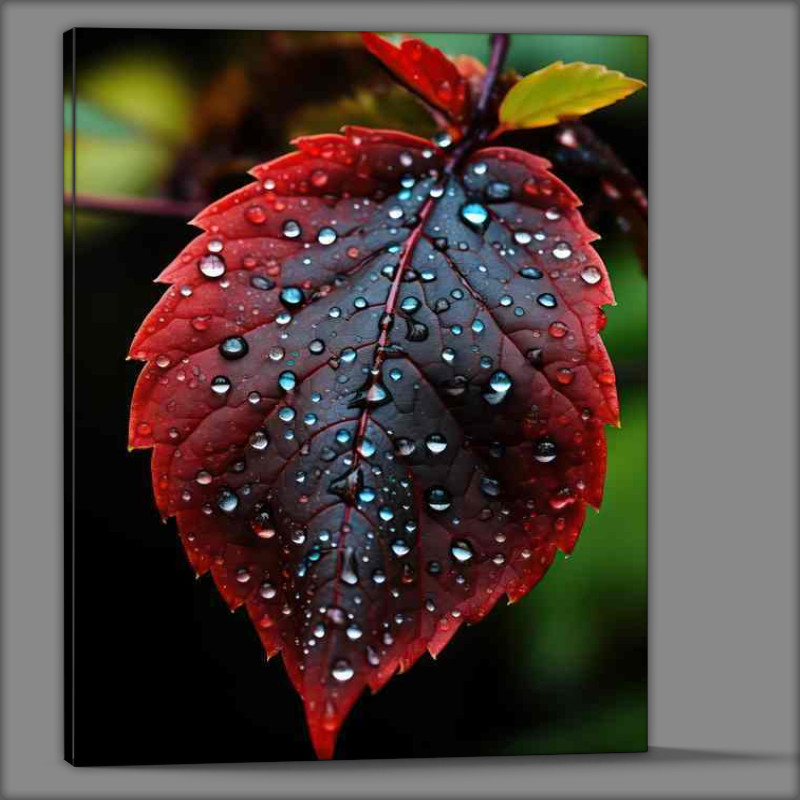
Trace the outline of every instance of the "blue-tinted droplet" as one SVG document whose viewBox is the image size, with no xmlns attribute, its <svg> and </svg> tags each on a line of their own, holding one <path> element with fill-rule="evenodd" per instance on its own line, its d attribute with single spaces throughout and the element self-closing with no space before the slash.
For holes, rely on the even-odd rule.
<svg viewBox="0 0 800 800">
<path fill-rule="evenodd" d="M 300 288 L 293 286 L 287 286 L 280 292 L 280 301 L 288 308 L 294 309 L 301 306 L 304 301 L 304 294 Z"/>
<path fill-rule="evenodd" d="M 227 360 L 237 360 L 248 354 L 249 347 L 246 341 L 243 337 L 229 337 L 222 341 L 219 347 L 220 354 Z"/>
<path fill-rule="evenodd" d="M 449 509 L 452 504 L 452 497 L 449 491 L 443 487 L 437 486 L 429 488 L 425 494 L 427 504 L 430 509 L 436 512 L 443 512 Z"/>
<path fill-rule="evenodd" d="M 460 539 L 453 542 L 450 549 L 451 554 L 455 560 L 461 563 L 466 563 L 474 557 L 474 553 L 470 544 L 465 540 Z"/>
<path fill-rule="evenodd" d="M 282 230 L 284 237 L 289 238 L 295 238 L 299 237 L 302 231 L 300 225 L 294 220 L 287 220 L 284 224 Z"/>
<path fill-rule="evenodd" d="M 332 227 L 324 227 L 319 230 L 317 237 L 317 240 L 321 245 L 326 246 L 333 244 L 337 239 L 337 233 Z"/>
<path fill-rule="evenodd" d="M 482 229 L 487 223 L 489 218 L 489 214 L 486 208 L 477 203 L 470 203 L 463 206 L 460 213 L 463 219 L 471 226 L 475 228 Z"/>
<path fill-rule="evenodd" d="M 546 308 L 553 308 L 557 306 L 557 301 L 554 295 L 547 293 L 542 293 L 537 298 L 537 303 L 542 306 Z"/>
<path fill-rule="evenodd" d="M 278 381 L 280 388 L 288 392 L 293 390 L 296 386 L 297 382 L 296 375 L 290 371 L 285 371 L 280 374 Z"/>
</svg>

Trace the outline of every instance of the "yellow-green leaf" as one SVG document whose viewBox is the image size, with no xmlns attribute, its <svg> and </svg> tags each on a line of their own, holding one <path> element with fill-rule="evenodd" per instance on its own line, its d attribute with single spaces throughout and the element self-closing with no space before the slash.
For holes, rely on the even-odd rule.
<svg viewBox="0 0 800 800">
<path fill-rule="evenodd" d="M 504 99 L 498 113 L 502 129 L 536 128 L 555 124 L 564 119 L 574 118 L 606 106 L 624 98 L 646 85 L 642 82 L 600 65 L 577 62 L 565 64 L 559 61 L 528 75 L 513 86 Z"/>
</svg>

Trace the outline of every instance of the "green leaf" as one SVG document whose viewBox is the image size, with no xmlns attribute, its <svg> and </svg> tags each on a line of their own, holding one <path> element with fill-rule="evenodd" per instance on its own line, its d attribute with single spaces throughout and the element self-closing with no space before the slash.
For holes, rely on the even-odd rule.
<svg viewBox="0 0 800 800">
<path fill-rule="evenodd" d="M 501 129 L 535 128 L 556 124 L 565 119 L 574 118 L 606 106 L 626 97 L 645 86 L 644 82 L 628 77 L 620 72 L 608 69 L 602 65 L 575 62 L 567 64 L 558 61 L 523 78 L 507 94 L 500 108 L 499 115 Z"/>
</svg>

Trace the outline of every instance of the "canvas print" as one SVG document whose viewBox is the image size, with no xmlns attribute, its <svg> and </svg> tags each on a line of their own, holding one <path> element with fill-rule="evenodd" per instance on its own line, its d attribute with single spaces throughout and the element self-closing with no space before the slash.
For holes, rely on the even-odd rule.
<svg viewBox="0 0 800 800">
<path fill-rule="evenodd" d="M 77 765 L 518 755 L 646 751 L 647 331 L 647 37 L 598 35 L 82 29 L 64 35 L 64 102 L 67 436 L 66 759 Z"/>
</svg>

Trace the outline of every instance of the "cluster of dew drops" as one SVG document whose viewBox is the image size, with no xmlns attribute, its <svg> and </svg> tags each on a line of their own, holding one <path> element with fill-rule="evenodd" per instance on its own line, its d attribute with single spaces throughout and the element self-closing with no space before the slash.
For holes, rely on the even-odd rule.
<svg viewBox="0 0 800 800">
<path fill-rule="evenodd" d="M 511 200 L 512 188 L 500 180 L 490 180 L 483 186 L 484 199 L 470 198 L 459 210 L 461 221 L 475 231 L 485 231 L 491 220 L 490 204 Z M 215 234 L 207 241 L 207 252 L 197 260 L 198 272 L 224 289 L 229 287 L 223 237 Z M 401 191 L 384 204 L 388 226 L 402 224 L 407 213 L 403 203 L 412 199 L 418 179 L 405 173 L 400 179 Z M 274 322 L 285 328 L 307 301 L 305 289 L 292 285 L 280 288 L 279 299 L 282 307 Z M 374 370 L 356 400 L 366 409 L 391 402 L 391 391 L 382 384 L 381 370 Z M 491 407 L 502 403 L 512 390 L 512 379 L 505 371 L 493 371 L 481 396 Z M 407 338 L 414 342 L 427 338 L 427 327 L 412 320 L 421 303 L 414 296 L 401 299 L 399 307 L 408 320 Z M 320 613 L 337 626 L 344 626 L 348 640 L 360 640 L 364 632 L 343 609 L 321 607 Z M 432 485 L 423 493 L 429 511 L 440 515 L 452 509 L 453 499 L 446 487 Z M 224 360 L 233 361 L 246 357 L 250 349 L 244 336 L 229 336 L 219 344 L 219 352 Z M 357 443 L 346 429 L 339 430 L 335 437 L 339 445 L 353 445 L 357 458 L 368 459 L 375 453 L 375 445 L 364 436 Z M 517 247 L 539 247 L 538 254 L 544 254 L 545 231 L 514 230 L 512 239 Z M 474 548 L 467 538 L 457 537 L 451 543 L 450 554 L 457 566 L 466 565 L 476 557 Z M 251 527 L 261 539 L 272 539 L 276 533 L 270 512 L 259 506 Z M 346 548 L 339 577 L 350 586 L 358 585 L 358 567 L 353 548 Z M 535 442 L 534 459 L 545 465 L 557 459 L 558 447 L 548 436 Z M 216 507 L 225 514 L 233 514 L 241 504 L 237 492 L 223 487 L 216 496 Z M 334 661 L 330 674 L 337 682 L 347 682 L 356 674 L 346 658 Z M 329 247 L 340 239 L 334 223 L 320 227 L 314 238 L 318 246 Z M 449 445 L 442 433 L 431 433 L 423 444 L 430 455 L 442 455 Z M 299 240 L 304 235 L 300 221 L 288 219 L 282 223 L 281 234 L 286 240 Z M 563 263 L 574 255 L 569 243 L 561 239 L 551 244 L 549 254 Z M 604 278 L 599 268 L 590 264 L 579 269 L 580 280 L 592 287 Z M 248 222 L 258 226 L 267 220 L 267 212 L 261 204 L 251 205 L 243 210 Z M 233 386 L 229 377 L 220 374 L 210 381 L 210 391 L 219 396 L 226 396 Z M 288 369 L 278 376 L 278 386 L 288 395 L 298 387 L 298 377 Z M 270 443 L 266 430 L 253 431 L 247 444 L 256 451 L 265 451 Z M 252 288 L 265 292 L 276 288 L 276 281 L 258 273 L 249 278 Z M 399 438 L 394 442 L 397 455 L 409 457 L 418 447 L 411 439 Z M 407 539 L 398 536 L 390 544 L 392 553 L 400 559 L 412 550 Z M 366 505 L 378 499 L 374 488 L 361 485 L 353 500 Z M 297 569 L 300 578 L 321 555 L 321 546 L 314 546 Z M 558 300 L 551 292 L 535 294 L 535 303 L 546 309 L 557 308 Z M 541 268 L 527 264 L 519 269 L 519 276 L 535 282 L 544 276 Z M 487 497 L 497 497 L 500 488 L 495 480 L 483 477 L 480 488 Z M 298 416 L 291 405 L 280 407 L 277 417 L 289 426 Z M 441 182 L 427 182 L 426 195 L 435 200 L 447 192 Z M 332 359 L 332 363 L 352 363 L 357 352 L 349 346 Z M 410 278 L 431 282 L 437 277 L 433 271 L 409 269 Z M 326 635 L 325 623 L 314 623 L 308 648 Z M 567 326 L 557 321 L 549 325 L 548 334 L 557 339 L 567 335 Z M 318 169 L 310 175 L 311 184 L 320 189 L 328 181 L 326 172 Z M 264 600 L 276 598 L 277 590 L 271 582 L 263 582 L 259 591 Z M 317 337 L 307 344 L 310 354 L 321 355 L 327 344 Z M 199 470 L 195 481 L 203 487 L 212 484 L 213 476 L 206 470 Z M 398 159 L 401 170 L 410 168 L 415 162 L 411 153 L 402 152 Z M 371 645 L 366 649 L 367 662 L 377 667 L 381 655 Z M 393 519 L 395 513 L 387 503 L 377 511 L 384 523 Z M 479 161 L 468 166 L 476 177 L 488 172 L 488 164 Z M 444 151 L 452 142 L 445 133 L 434 138 L 434 144 Z M 553 223 L 562 217 L 558 207 L 547 208 L 545 218 Z M 455 359 L 455 349 L 444 346 L 440 357 L 449 364 Z M 370 578 L 378 586 L 387 580 L 384 571 L 375 569 Z M 320 531 L 318 541 L 337 548 L 329 531 Z M 286 353 L 277 345 L 269 353 L 270 359 L 279 363 Z M 396 367 L 387 371 L 390 381 L 401 381 L 404 372 Z M 298 529 L 291 537 L 294 544 L 304 544 L 307 532 Z M 394 281 L 396 264 L 383 267 L 381 275 Z M 476 317 L 470 328 L 477 335 L 485 330 L 485 323 Z M 309 411 L 301 421 L 310 428 L 318 422 L 317 416 Z M 332 319 L 347 318 L 342 308 L 332 307 L 328 312 Z M 208 318 L 198 317 L 191 321 L 197 331 L 205 329 Z M 236 579 L 244 584 L 252 577 L 244 567 L 237 572 Z M 276 181 L 268 177 L 262 183 L 267 193 L 276 190 Z M 441 574 L 442 565 L 433 561 L 428 563 L 428 573 Z M 171 366 L 168 356 L 157 356 L 155 364 L 162 368 Z M 256 406 L 262 399 L 257 392 L 250 392 L 247 401 Z M 509 295 L 500 297 L 500 306 L 512 306 L 515 300 Z M 395 242 L 386 251 L 396 256 L 403 248 Z M 362 296 L 354 300 L 355 310 L 368 305 Z M 394 641 L 388 629 L 383 635 L 383 643 L 388 646 Z M 436 313 L 448 309 L 450 300 L 442 299 Z M 433 241 L 440 251 L 450 246 L 446 240 Z M 540 350 L 527 354 L 532 363 L 542 356 Z M 456 337 L 464 331 L 458 324 L 449 330 Z M 179 292 L 188 298 L 193 291 L 187 285 Z M 256 265 L 254 259 L 243 258 L 245 268 Z M 492 558 L 499 567 L 504 561 L 500 553 Z M 570 370 L 564 370 L 560 380 L 568 383 Z M 407 532 L 412 535 L 417 525 L 407 522 Z M 435 612 L 435 604 L 429 598 L 425 608 Z M 347 254 L 354 259 L 360 254 L 352 247 Z M 463 292 L 454 289 L 453 300 L 461 299 Z M 424 149 L 422 156 L 430 159 L 434 151 Z M 328 458 L 323 450 L 323 461 L 337 455 L 331 448 Z M 310 400 L 315 403 L 323 398 L 314 392 Z M 203 509 L 208 515 L 214 511 L 209 503 Z M 520 317 L 525 311 L 519 306 L 513 312 Z M 304 482 L 306 475 L 298 472 L 297 481 Z M 285 605 L 282 613 L 291 614 L 291 607 Z M 528 559 L 531 551 L 523 549 L 522 556 Z M 467 250 L 466 242 L 455 246 Z M 244 470 L 243 461 L 234 466 Z M 428 199 L 418 194 L 417 202 Z M 492 367 L 489 358 L 483 367 Z M 402 614 L 394 622 L 402 623 Z M 287 439 L 294 435 L 287 429 Z M 303 264 L 312 265 L 308 257 Z M 526 183 L 536 184 L 532 177 Z M 381 320 L 388 327 L 390 320 Z"/>
</svg>

